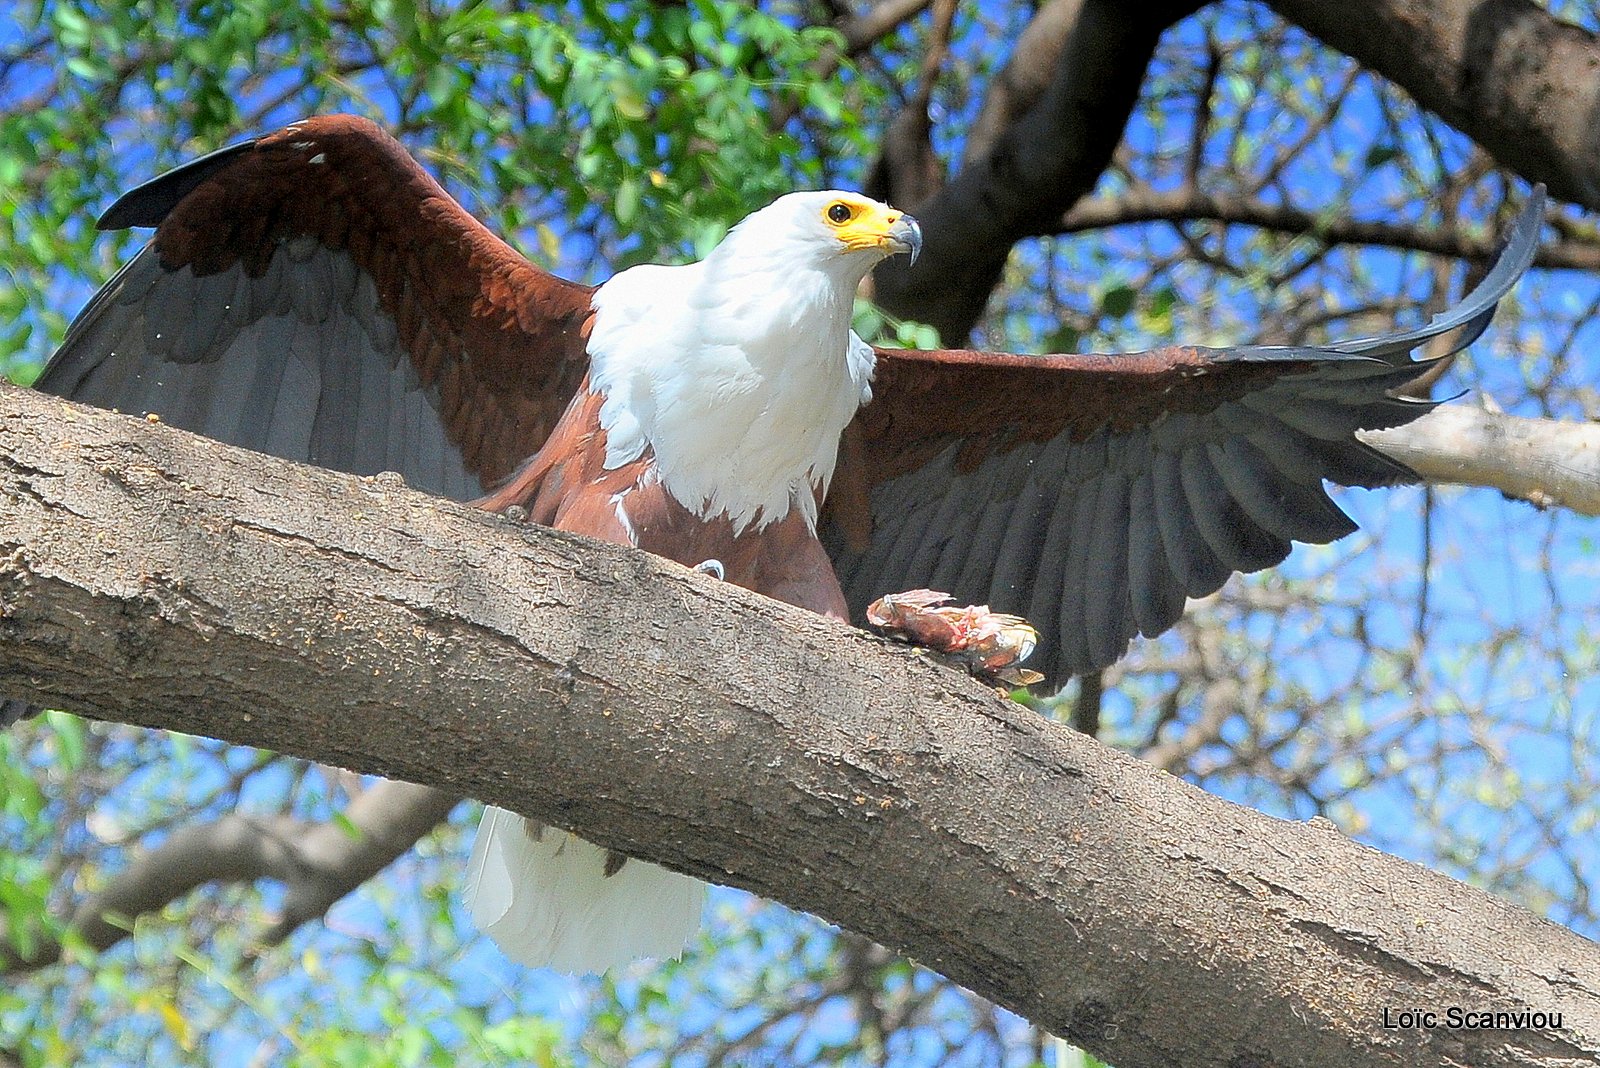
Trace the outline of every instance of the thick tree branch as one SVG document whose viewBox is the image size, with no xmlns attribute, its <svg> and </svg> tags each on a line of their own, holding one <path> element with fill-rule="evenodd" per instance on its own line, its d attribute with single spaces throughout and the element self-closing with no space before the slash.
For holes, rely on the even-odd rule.
<svg viewBox="0 0 1600 1068">
<path fill-rule="evenodd" d="M 1034 64 L 1050 63 L 1047 88 L 988 140 L 986 152 L 967 161 L 963 172 L 923 203 L 898 195 L 895 159 L 886 156 L 869 191 L 911 210 L 924 225 L 925 245 L 916 267 L 886 264 L 874 273 L 874 299 L 893 315 L 928 322 L 951 345 L 965 338 L 983 310 L 1014 243 L 1025 237 L 1054 232 L 1063 214 L 1092 188 L 1109 161 L 1139 95 L 1146 69 L 1163 29 L 1201 6 L 1200 0 L 1167 0 L 1134 8 L 1112 0 L 1055 0 L 1040 16 L 1050 18 L 1024 55 Z M 903 163 L 910 189 L 924 187 L 923 160 L 910 151 Z M 1005 87 L 1026 76 L 1018 69 L 1001 82 Z M 1035 69 L 1025 77 L 1042 77 Z"/>
<path fill-rule="evenodd" d="M 1426 481 L 1488 487 L 1541 507 L 1561 506 L 1583 515 L 1600 515 L 1600 425 L 1524 418 L 1459 404 L 1443 406 L 1406 426 L 1388 430 L 1362 432 L 1363 439 L 1415 469 Z"/>
<path fill-rule="evenodd" d="M 930 5 L 934 0 L 880 0 L 858 16 L 840 21 L 836 26 L 845 39 L 846 52 L 853 55 L 866 49 L 898 28 Z"/>
<path fill-rule="evenodd" d="M 1018 38 L 1012 53 L 985 91 L 981 106 L 963 145 L 963 160 L 966 165 L 978 164 L 993 151 L 1011 126 L 1029 113 L 1060 75 L 1061 55 L 1083 12 L 1083 0 L 1045 0 Z"/>
<path fill-rule="evenodd" d="M 1555 17 L 1530 0 L 1367 0 L 1335 4 L 1320 0 L 1267 0 L 1280 15 L 1405 89 L 1421 104 L 1476 141 L 1501 164 L 1530 181 L 1545 182 L 1554 197 L 1600 210 L 1600 37 Z"/>
<path fill-rule="evenodd" d="M 301 467 L 15 389 L 0 388 L 0 688 L 116 721 L 202 733 L 472 795 L 577 831 L 601 844 L 782 900 L 870 935 L 1125 1068 L 1165 1065 L 1577 1065 L 1600 1055 L 1600 947 L 1484 893 L 1353 843 L 1328 826 L 1285 823 L 1225 802 L 1052 723 L 902 649 L 644 555 L 555 532 L 525 529 L 394 485 Z M 1478 1031 L 1384 1029 L 1383 1009 L 1561 1012 L 1561 1024 Z"/>
<path fill-rule="evenodd" d="M 460 797 L 413 783 L 384 781 L 356 796 L 344 813 L 347 823 L 328 823 L 301 830 L 291 844 L 284 873 L 275 876 L 287 884 L 282 911 L 263 939 L 271 946 L 284 941 L 302 925 L 323 916 L 332 905 L 387 866 L 447 818 Z"/>
</svg>

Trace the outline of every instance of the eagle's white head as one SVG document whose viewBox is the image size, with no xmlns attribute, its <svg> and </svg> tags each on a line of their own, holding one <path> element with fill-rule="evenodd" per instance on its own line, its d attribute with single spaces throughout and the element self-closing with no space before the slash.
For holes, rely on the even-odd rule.
<svg viewBox="0 0 1600 1068">
<path fill-rule="evenodd" d="M 840 435 L 860 405 L 869 400 L 874 352 L 849 329 L 856 287 L 877 262 L 896 253 L 918 254 L 923 238 L 911 216 L 854 192 L 826 191 L 787 194 L 741 221 L 703 261 L 679 267 L 643 266 L 624 271 L 600 287 L 594 298 L 596 316 L 590 338 L 591 387 L 605 397 L 600 420 L 607 433 L 607 468 L 622 466 L 651 449 L 662 484 L 685 506 L 706 517 L 726 514 L 739 529 L 775 522 L 797 507 L 814 524 L 817 494 L 832 475 Z"/>
<path fill-rule="evenodd" d="M 911 216 L 858 193 L 830 190 L 788 194 L 741 220 L 705 262 L 741 271 L 769 265 L 788 271 L 815 269 L 835 278 L 853 296 L 855 287 L 870 269 L 887 256 L 907 252 L 914 263 L 923 243 L 920 227 Z"/>
</svg>

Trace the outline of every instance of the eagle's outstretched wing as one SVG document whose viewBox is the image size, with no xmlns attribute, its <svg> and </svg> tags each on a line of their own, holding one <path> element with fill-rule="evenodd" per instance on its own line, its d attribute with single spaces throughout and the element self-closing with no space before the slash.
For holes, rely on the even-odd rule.
<svg viewBox="0 0 1600 1068">
<path fill-rule="evenodd" d="M 101 229 L 155 225 L 155 238 L 102 289 L 78 318 L 35 385 L 51 393 L 131 413 L 153 412 L 172 424 L 245 447 L 356 473 L 397 471 L 418 488 L 462 499 L 475 496 L 539 447 L 587 370 L 583 344 L 592 288 L 561 280 L 529 263 L 464 210 L 388 134 L 362 118 L 330 116 L 311 119 L 210 154 L 131 191 L 104 213 Z"/>
<path fill-rule="evenodd" d="M 880 350 L 873 400 L 848 433 L 830 546 L 854 614 L 886 591 L 927 586 L 1030 618 L 1043 637 L 1028 665 L 1057 680 L 1114 663 L 1135 633 L 1154 636 L 1177 622 L 1187 598 L 1212 593 L 1233 573 L 1259 570 L 1284 560 L 1292 541 L 1327 543 L 1356 528 L 1323 490 L 1323 481 L 1370 488 L 1414 479 L 1411 471 L 1356 439 L 1355 431 L 1408 423 L 1433 405 L 1393 395 L 1428 366 L 1408 356 L 1422 342 L 1453 332 L 1452 352 L 1480 337 L 1500 300 L 1533 261 L 1543 217 L 1543 189 L 1536 189 L 1511 229 L 1494 265 L 1471 294 L 1421 328 L 1321 347 L 1166 348 L 1140 354 L 1029 357 L 984 352 Z M 871 527 L 849 512 L 851 487 L 870 507 Z"/>
</svg>

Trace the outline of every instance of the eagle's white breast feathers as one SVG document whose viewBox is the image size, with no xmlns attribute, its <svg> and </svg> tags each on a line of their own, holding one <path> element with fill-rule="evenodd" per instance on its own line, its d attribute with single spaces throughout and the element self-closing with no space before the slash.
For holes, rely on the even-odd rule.
<svg viewBox="0 0 1600 1068">
<path fill-rule="evenodd" d="M 703 262 L 682 266 L 637 266 L 601 285 L 594 299 L 596 314 L 590 339 L 591 387 L 604 396 L 600 420 L 607 434 L 606 468 L 624 465 L 651 449 L 664 487 L 691 511 L 709 518 L 726 514 L 737 530 L 765 526 L 797 508 L 815 526 L 817 492 L 825 488 L 835 465 L 840 434 L 869 396 L 875 354 L 849 329 L 855 290 L 877 256 L 844 253 L 819 222 L 829 194 L 792 194 L 744 220 Z"/>
</svg>

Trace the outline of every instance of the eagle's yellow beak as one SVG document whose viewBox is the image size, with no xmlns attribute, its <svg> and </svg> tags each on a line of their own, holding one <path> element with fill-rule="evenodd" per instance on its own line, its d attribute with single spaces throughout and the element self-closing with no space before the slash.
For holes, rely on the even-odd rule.
<svg viewBox="0 0 1600 1068">
<path fill-rule="evenodd" d="M 838 236 L 848 252 L 880 250 L 884 256 L 908 252 L 914 264 L 922 246 L 921 228 L 914 218 L 902 212 L 874 204 L 837 229 Z"/>
</svg>

